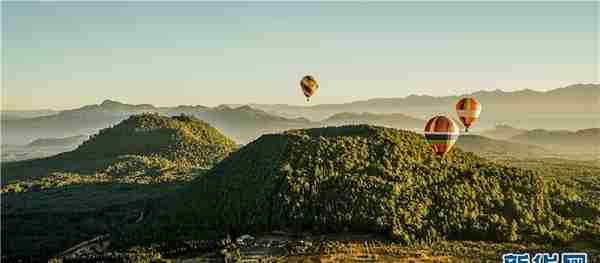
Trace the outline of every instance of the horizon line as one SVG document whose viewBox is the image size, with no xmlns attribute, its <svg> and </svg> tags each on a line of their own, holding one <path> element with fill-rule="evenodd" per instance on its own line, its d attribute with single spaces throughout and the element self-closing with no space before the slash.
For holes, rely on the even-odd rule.
<svg viewBox="0 0 600 263">
<path fill-rule="evenodd" d="M 533 89 L 527 88 L 511 91 L 506 91 L 499 88 L 492 90 L 480 90 L 463 94 L 438 96 L 426 94 L 412 94 L 401 97 L 375 97 L 362 99 L 339 103 L 327 103 L 310 105 L 302 104 L 268 103 L 257 103 L 253 102 L 243 103 L 221 103 L 214 106 L 210 106 L 199 104 L 194 105 L 190 104 L 162 105 L 149 103 L 133 104 L 128 103 L 122 100 L 118 100 L 109 98 L 102 99 L 100 103 L 94 104 L 85 104 L 71 108 L 47 108 L 15 109 L 14 108 L 6 109 L 0 106 L 0 112 L 9 111 L 66 111 L 79 109 L 86 106 L 99 105 L 106 101 L 111 101 L 127 105 L 137 106 L 144 105 L 148 105 L 157 108 L 170 108 L 184 106 L 188 106 L 195 107 L 199 106 L 211 108 L 216 108 L 216 107 L 233 105 L 237 106 L 266 105 L 280 105 L 309 108 L 326 105 L 339 105 L 385 99 L 405 99 L 409 97 L 429 97 L 436 98 L 455 97 L 468 96 L 477 93 L 514 93 L 526 91 L 531 91 L 541 93 L 545 93 L 560 89 L 568 88 L 576 86 L 600 85 L 600 82 L 595 83 L 591 82 L 592 83 L 577 83 L 550 89 Z"/>
</svg>

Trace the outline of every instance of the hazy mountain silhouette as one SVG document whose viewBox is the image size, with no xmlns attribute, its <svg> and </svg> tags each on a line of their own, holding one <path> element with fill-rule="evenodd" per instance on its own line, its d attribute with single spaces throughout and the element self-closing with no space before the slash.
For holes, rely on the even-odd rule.
<svg viewBox="0 0 600 263">
<path fill-rule="evenodd" d="M 172 116 L 183 114 L 193 115 L 207 122 L 241 143 L 245 143 L 267 132 L 275 132 L 293 128 L 314 127 L 319 125 L 302 118 L 289 119 L 267 113 L 261 110 L 252 109 L 248 106 L 233 108 L 223 106 L 212 108 L 201 106 L 156 107 L 148 104 L 132 105 L 105 99 L 101 104 L 85 106 L 77 109 L 62 111 L 55 115 L 15 120 L 7 120 L 2 122 L 3 144 L 24 144 L 39 138 L 75 136 L 81 134 L 92 134 L 103 128 L 116 124 L 134 114 L 147 113 L 159 113 L 163 115 Z"/>
<path fill-rule="evenodd" d="M 129 105 L 107 100 L 102 103 L 97 105 L 89 105 L 76 109 L 62 111 L 54 115 L 23 119 L 2 121 L 2 143 L 19 144 L 23 144 L 39 138 L 54 137 L 61 137 L 74 136 L 84 134 L 92 134 L 96 132 L 100 129 L 115 124 L 131 115 L 146 112 L 156 112 L 156 108 L 148 105 Z"/>
<path fill-rule="evenodd" d="M 148 112 L 155 112 L 169 116 L 181 114 L 191 114 L 207 122 L 240 143 L 247 143 L 265 133 L 278 132 L 289 129 L 318 127 L 325 125 L 334 125 L 362 123 L 409 129 L 420 128 L 419 120 L 425 120 L 436 114 L 446 114 L 455 117 L 454 104 L 459 96 L 436 97 L 412 95 L 404 98 L 390 98 L 374 99 L 343 104 L 326 104 L 310 106 L 272 105 L 254 104 L 236 107 L 224 105 L 212 108 L 198 105 L 194 106 L 159 107 L 148 104 L 131 105 L 110 100 L 106 100 L 100 104 L 85 106 L 77 109 L 62 111 L 52 115 L 23 119 L 2 121 L 2 144 L 24 144 L 39 138 L 73 136 L 83 134 L 91 134 L 102 128 L 118 123 L 133 114 Z M 497 123 L 501 123 L 522 129 L 576 129 L 599 127 L 598 117 L 600 113 L 600 85 L 590 84 L 579 84 L 544 92 L 525 90 L 512 92 L 494 91 L 482 91 L 471 94 L 479 99 L 483 105 L 483 111 L 473 130 L 490 128 Z M 493 138 L 506 139 L 506 136 L 498 137 Z M 281 116 L 273 114 L 278 112 Z"/>
<path fill-rule="evenodd" d="M 311 127 L 317 127 L 319 124 L 303 118 L 286 118 L 270 114 L 264 111 L 253 108 L 249 106 L 241 106 L 236 108 L 232 108 L 228 106 L 222 105 L 217 107 L 195 112 L 196 116 L 212 125 L 239 143 L 247 143 L 257 138 L 263 134 L 284 131 L 284 130 Z"/>
<path fill-rule="evenodd" d="M 43 138 L 37 139 L 26 145 L 29 147 L 62 147 L 74 145 L 78 145 L 84 142 L 88 137 L 89 136 L 83 135 L 76 135 L 78 136 L 73 136 L 62 138 Z"/>
<path fill-rule="evenodd" d="M 538 145 L 551 147 L 574 148 L 586 149 L 590 151 L 594 151 L 600 154 L 600 128 L 592 128 L 575 131 L 559 130 L 550 130 L 536 129 L 522 133 L 510 138 L 510 140 L 520 142 Z"/>
<path fill-rule="evenodd" d="M 536 158 L 545 157 L 549 154 L 548 150 L 541 147 L 529 144 L 506 141 L 507 140 L 500 140 L 492 139 L 477 135 L 467 135 L 463 134 L 458 139 L 455 145 L 465 151 L 472 152 L 480 156 L 493 159 L 500 158 L 502 159 L 507 158 Z"/>
<path fill-rule="evenodd" d="M 13 120 L 31 118 L 56 114 L 58 111 L 47 109 L 43 109 L 39 110 L 3 110 L 0 114 L 0 119 L 3 120 Z"/>
<path fill-rule="evenodd" d="M 52 156 L 60 153 L 74 150 L 79 145 L 89 137 L 86 135 L 78 135 L 62 138 L 43 138 L 37 139 L 25 145 L 11 145 L 3 144 L 1 148 L 1 162 L 7 162 L 42 158 Z"/>
<path fill-rule="evenodd" d="M 3 121 L 3 143 L 20 144 L 43 137 L 54 137 L 71 136 L 75 134 L 91 134 L 105 127 L 115 124 L 133 114 L 146 113 L 158 113 L 168 116 L 183 114 L 193 115 L 208 123 L 239 143 L 247 143 L 266 133 L 272 133 L 293 129 L 319 127 L 324 125 L 367 124 L 409 129 L 417 129 L 424 125 L 424 121 L 403 114 L 341 113 L 320 122 L 314 122 L 302 117 L 294 118 L 287 118 L 271 114 L 259 109 L 248 106 L 231 107 L 226 105 L 221 105 L 213 108 L 202 106 L 157 107 L 147 104 L 133 105 L 107 100 L 100 104 L 84 106 L 78 109 L 63 111 L 55 115 L 9 121 Z"/>
<path fill-rule="evenodd" d="M 529 130 L 516 128 L 508 125 L 496 125 L 494 128 L 485 130 L 480 133 L 482 135 L 490 138 L 504 140 L 509 139 L 520 134 L 527 132 Z"/>
<path fill-rule="evenodd" d="M 481 117 L 474 129 L 489 128 L 498 123 L 503 123 L 513 126 L 529 129 L 541 128 L 552 129 L 580 129 L 600 126 L 597 115 L 600 115 L 600 84 L 576 84 L 543 92 L 529 89 L 511 92 L 505 92 L 500 90 L 490 91 L 480 91 L 459 96 L 444 96 L 440 97 L 424 95 L 413 95 L 402 98 L 380 98 L 341 104 L 327 104 L 300 106 L 280 104 L 251 104 L 252 107 L 279 114 L 283 116 L 301 116 L 315 120 L 319 120 L 340 112 L 402 113 L 418 118 L 427 119 L 439 113 L 455 115 L 454 109 L 456 101 L 463 96 L 474 96 L 482 103 L 483 109 Z"/>
</svg>

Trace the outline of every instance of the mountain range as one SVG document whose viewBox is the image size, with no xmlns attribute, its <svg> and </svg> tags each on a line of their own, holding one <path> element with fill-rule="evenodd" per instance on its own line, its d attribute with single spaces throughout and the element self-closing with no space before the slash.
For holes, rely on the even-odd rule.
<svg viewBox="0 0 600 263">
<path fill-rule="evenodd" d="M 75 146 L 79 145 L 85 141 L 86 139 L 87 141 L 88 136 L 82 135 L 75 135 L 77 136 L 72 136 L 61 138 L 43 138 L 37 139 L 26 145 L 29 147 L 60 147 Z"/>
<path fill-rule="evenodd" d="M 63 111 L 53 115 L 24 119 L 2 121 L 2 144 L 23 144 L 39 138 L 56 137 L 68 137 L 83 134 L 92 134 L 103 128 L 113 125 L 135 114 L 146 113 L 157 113 L 168 116 L 175 116 L 181 114 L 192 115 L 208 123 L 239 143 L 244 144 L 256 139 L 262 134 L 279 132 L 291 129 L 307 128 L 334 125 L 366 123 L 384 125 L 390 125 L 397 128 L 414 129 L 423 125 L 424 121 L 401 114 L 395 114 L 343 113 L 319 122 L 300 117 L 294 118 L 288 118 L 274 115 L 247 105 L 234 108 L 226 105 L 222 105 L 213 108 L 202 106 L 157 107 L 147 104 L 131 105 L 105 99 L 101 104 L 84 106 L 78 109 Z"/>
<path fill-rule="evenodd" d="M 493 139 L 498 142 L 509 143 L 530 147 L 529 151 L 520 151 L 523 153 L 531 152 L 533 154 L 529 157 L 539 156 L 540 150 L 536 147 L 542 147 L 546 155 L 558 155 L 564 157 L 579 159 L 600 159 L 600 128 L 591 128 L 572 131 L 563 129 L 557 130 L 535 129 L 529 130 L 516 128 L 508 125 L 498 125 L 492 129 L 485 130 L 479 134 L 481 138 L 492 138 L 482 142 L 489 142 Z M 510 146 L 510 149 L 516 149 L 524 147 L 514 147 Z"/>
<path fill-rule="evenodd" d="M 550 157 L 548 150 L 542 147 L 525 143 L 521 143 L 504 140 L 491 139 L 483 136 L 466 134 L 468 135 L 461 135 L 455 145 L 465 151 L 472 152 L 480 156 L 492 159 L 509 159 L 538 158 Z"/>
<path fill-rule="evenodd" d="M 510 138 L 512 141 L 550 147 L 555 147 L 577 149 L 587 148 L 592 152 L 600 153 L 600 128 L 592 128 L 588 129 L 584 129 L 575 131 L 561 130 L 553 130 L 535 129 L 517 135 Z"/>
<path fill-rule="evenodd" d="M 600 113 L 600 84 L 575 84 L 566 87 L 545 91 L 537 91 L 529 89 L 507 92 L 500 90 L 475 92 L 458 96 L 444 96 L 412 95 L 401 98 L 379 98 L 340 104 L 326 104 L 301 106 L 281 104 L 250 104 L 251 107 L 290 117 L 302 116 L 314 120 L 319 120 L 340 112 L 403 113 L 421 119 L 427 119 L 437 114 L 447 114 L 454 115 L 455 104 L 460 97 L 469 96 L 474 97 L 483 104 L 483 111 L 475 129 L 490 127 L 500 123 L 528 129 L 542 128 L 549 129 L 581 129 L 593 127 L 600 127 L 600 121 L 598 117 Z"/>
<path fill-rule="evenodd" d="M 491 138 L 495 139 L 504 140 L 509 139 L 513 137 L 524 133 L 528 131 L 529 130 L 524 129 L 516 128 L 509 125 L 502 124 L 498 125 L 497 125 L 493 128 L 485 130 L 480 133 L 480 135 Z"/>
<path fill-rule="evenodd" d="M 54 114 L 34 117 L 2 120 L 2 144 L 25 144 L 39 138 L 90 135 L 105 127 L 116 124 L 134 114 L 149 112 L 170 116 L 185 114 L 193 115 L 205 121 L 239 143 L 245 144 L 266 133 L 272 133 L 291 129 L 350 124 L 369 124 L 414 130 L 423 127 L 426 119 L 436 114 L 447 114 L 455 118 L 454 103 L 460 96 L 451 96 L 441 97 L 412 95 L 404 98 L 388 98 L 374 99 L 343 104 L 327 104 L 308 106 L 299 106 L 275 104 L 223 105 L 216 107 L 209 107 L 198 105 L 184 105 L 172 107 L 158 107 L 148 104 L 133 105 L 110 100 L 106 100 L 99 104 L 84 106 L 76 109 L 61 111 Z M 474 129 L 488 129 L 499 123 L 512 126 L 519 130 L 528 129 L 577 129 L 594 128 L 600 126 L 598 121 L 600 114 L 600 84 L 578 84 L 544 92 L 525 90 L 512 92 L 494 91 L 482 91 L 464 95 L 475 96 L 483 105 L 483 111 Z"/>
<path fill-rule="evenodd" d="M 3 120 L 13 120 L 31 118 L 50 115 L 56 114 L 58 111 L 47 109 L 43 109 L 41 110 L 3 110 L 0 115 L 0 119 Z"/>
</svg>

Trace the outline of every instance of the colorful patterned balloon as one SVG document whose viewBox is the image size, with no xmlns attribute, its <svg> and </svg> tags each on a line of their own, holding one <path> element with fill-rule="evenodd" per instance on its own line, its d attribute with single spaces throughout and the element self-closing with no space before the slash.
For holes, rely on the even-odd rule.
<svg viewBox="0 0 600 263">
<path fill-rule="evenodd" d="M 302 78 L 300 84 L 302 91 L 306 98 L 308 103 L 311 96 L 315 95 L 316 91 L 318 90 L 319 86 L 316 80 L 313 76 L 307 75 Z"/>
<path fill-rule="evenodd" d="M 467 97 L 459 100 L 456 105 L 456 110 L 460 120 L 465 127 L 465 131 L 468 132 L 468 129 L 475 123 L 479 116 L 482 110 L 482 106 L 475 98 L 471 97 Z"/>
<path fill-rule="evenodd" d="M 443 157 L 453 146 L 458 138 L 459 134 L 459 130 L 455 123 L 449 118 L 445 116 L 437 116 L 430 119 L 427 123 L 424 130 L 425 137 L 431 147 L 438 156 Z"/>
</svg>

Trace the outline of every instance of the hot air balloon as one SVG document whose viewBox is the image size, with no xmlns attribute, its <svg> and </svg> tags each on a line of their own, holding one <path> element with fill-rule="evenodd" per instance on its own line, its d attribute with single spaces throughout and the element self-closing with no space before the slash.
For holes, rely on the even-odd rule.
<svg viewBox="0 0 600 263">
<path fill-rule="evenodd" d="M 444 116 L 435 116 L 428 121 L 424 129 L 425 137 L 437 156 L 442 157 L 450 150 L 455 143 L 458 138 L 459 134 L 459 130 L 455 123 L 449 118 Z"/>
<path fill-rule="evenodd" d="M 307 100 L 307 102 L 309 101 L 311 96 L 313 96 L 316 92 L 318 90 L 319 86 L 316 80 L 313 76 L 307 75 L 302 78 L 302 79 L 300 83 L 301 89 Z"/>
<path fill-rule="evenodd" d="M 473 97 L 468 97 L 460 99 L 457 103 L 456 106 L 457 113 L 461 122 L 462 122 L 465 127 L 465 132 L 468 132 L 468 130 L 475 122 L 478 118 L 481 112 L 482 108 L 481 104 Z"/>
</svg>

